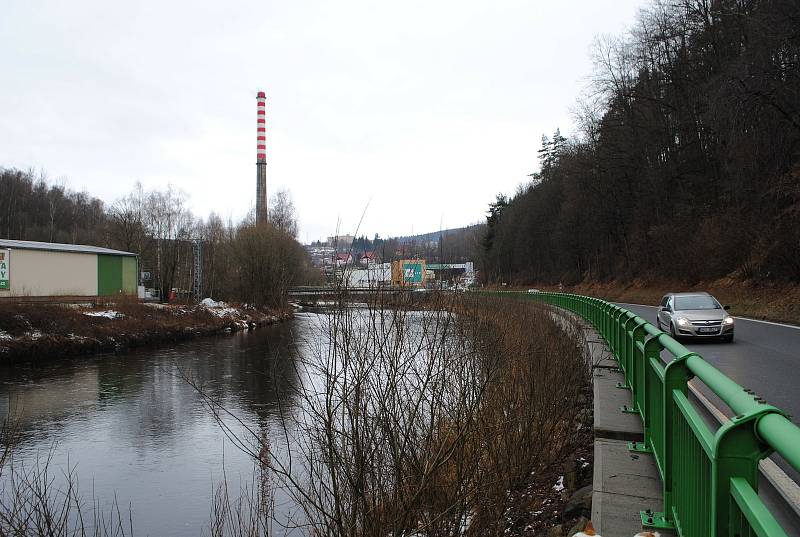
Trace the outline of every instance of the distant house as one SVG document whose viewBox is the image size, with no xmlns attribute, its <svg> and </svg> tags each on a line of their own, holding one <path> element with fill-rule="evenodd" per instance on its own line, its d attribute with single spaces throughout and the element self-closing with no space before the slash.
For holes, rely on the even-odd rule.
<svg viewBox="0 0 800 537">
<path fill-rule="evenodd" d="M 376 262 L 376 256 L 374 251 L 365 251 L 360 260 L 361 265 L 366 266 L 374 265 Z"/>
<path fill-rule="evenodd" d="M 336 267 L 343 267 L 351 263 L 352 263 L 352 255 L 349 253 L 337 253 L 334 258 Z"/>
</svg>

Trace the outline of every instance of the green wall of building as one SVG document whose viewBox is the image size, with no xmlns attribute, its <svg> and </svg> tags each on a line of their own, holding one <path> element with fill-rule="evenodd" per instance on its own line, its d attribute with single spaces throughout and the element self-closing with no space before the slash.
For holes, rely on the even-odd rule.
<svg viewBox="0 0 800 537">
<path fill-rule="evenodd" d="M 122 288 L 126 294 L 137 294 L 138 279 L 137 276 L 138 273 L 137 258 L 133 257 L 122 257 Z"/>
<path fill-rule="evenodd" d="M 100 254 L 97 256 L 98 262 L 98 295 L 103 296 L 116 295 L 121 293 L 128 294 L 136 294 L 137 290 L 137 261 L 135 257 L 112 255 L 104 255 Z"/>
</svg>

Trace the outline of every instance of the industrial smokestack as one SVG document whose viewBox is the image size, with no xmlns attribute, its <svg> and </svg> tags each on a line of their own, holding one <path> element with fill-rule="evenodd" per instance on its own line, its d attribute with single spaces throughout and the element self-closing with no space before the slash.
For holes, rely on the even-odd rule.
<svg viewBox="0 0 800 537">
<path fill-rule="evenodd" d="M 256 197 L 256 223 L 262 223 L 268 221 L 266 170 L 266 130 L 265 107 L 266 96 L 264 91 L 259 91 L 257 95 L 257 174 Z"/>
</svg>

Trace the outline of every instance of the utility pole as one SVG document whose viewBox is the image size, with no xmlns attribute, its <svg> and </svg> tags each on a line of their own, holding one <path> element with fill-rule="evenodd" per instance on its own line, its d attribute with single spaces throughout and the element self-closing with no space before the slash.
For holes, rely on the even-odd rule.
<svg viewBox="0 0 800 537">
<path fill-rule="evenodd" d="M 195 302 L 199 303 L 202 298 L 202 239 L 192 239 L 193 261 L 192 295 Z"/>
</svg>

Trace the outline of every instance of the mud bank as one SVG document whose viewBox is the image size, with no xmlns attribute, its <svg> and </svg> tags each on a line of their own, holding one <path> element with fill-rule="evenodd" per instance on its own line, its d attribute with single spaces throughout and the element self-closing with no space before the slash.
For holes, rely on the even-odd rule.
<svg viewBox="0 0 800 537">
<path fill-rule="evenodd" d="M 6 304 L 0 305 L 0 363 L 8 363 L 24 360 L 47 360 L 103 352 L 119 352 L 128 349 L 182 341 L 198 337 L 248 330 L 282 321 L 292 316 L 292 309 L 260 310 L 246 306 L 230 305 L 205 299 L 200 305 L 175 305 L 124 303 L 111 304 L 104 308 L 97 308 L 74 305 L 22 305 Z"/>
</svg>

